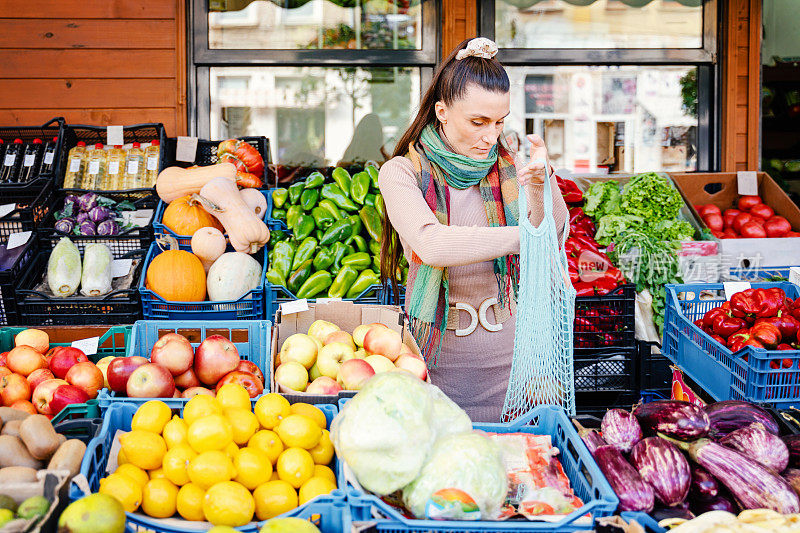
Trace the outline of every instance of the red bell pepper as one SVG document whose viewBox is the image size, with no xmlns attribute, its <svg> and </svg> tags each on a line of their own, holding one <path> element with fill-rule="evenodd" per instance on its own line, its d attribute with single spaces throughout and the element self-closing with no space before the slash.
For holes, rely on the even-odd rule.
<svg viewBox="0 0 800 533">
<path fill-rule="evenodd" d="M 756 318 L 775 316 L 783 303 L 783 297 L 772 289 L 757 289 L 749 289 L 735 294 L 731 297 L 730 302 L 733 316 L 743 318 L 749 322 L 754 322 Z"/>
<path fill-rule="evenodd" d="M 705 328 L 704 327 L 704 323 L 702 318 L 700 319 L 698 319 L 693 322 L 694 324 L 695 325 L 701 329 Z"/>
<path fill-rule="evenodd" d="M 599 251 L 599 246 L 597 242 L 591 237 L 578 235 L 574 237 L 575 241 L 580 245 L 582 251 L 590 251 L 595 252 L 604 256 L 606 260 L 610 263 L 607 257 Z"/>
<path fill-rule="evenodd" d="M 578 220 L 583 218 L 586 216 L 584 212 L 581 207 L 571 207 L 569 210 L 569 221 L 570 225 L 575 224 Z"/>
<path fill-rule="evenodd" d="M 567 180 L 557 177 L 557 183 L 564 199 L 565 203 L 569 204 L 582 203 L 583 201 L 583 194 L 574 182 L 570 180 Z"/>
<path fill-rule="evenodd" d="M 800 329 L 800 322 L 791 315 L 786 313 L 784 309 L 780 309 L 776 317 L 761 318 L 757 319 L 755 323 L 756 325 L 760 323 L 768 323 L 773 325 L 779 329 L 783 343 L 784 342 L 790 342 L 797 338 L 798 329 Z"/>
<path fill-rule="evenodd" d="M 713 324 L 713 319 L 719 314 L 727 314 L 722 307 L 715 307 L 705 313 L 703 317 L 703 325 L 710 328 Z"/>
<path fill-rule="evenodd" d="M 786 343 L 780 343 L 776 348 L 778 350 L 783 351 L 787 351 L 796 350 L 792 346 Z"/>
<path fill-rule="evenodd" d="M 574 327 L 576 331 L 584 333 L 588 332 L 595 333 L 599 333 L 600 331 L 595 322 L 588 318 L 584 317 L 576 317 L 574 323 Z"/>
<path fill-rule="evenodd" d="M 624 284 L 626 280 L 623 274 L 618 268 L 614 267 L 610 267 L 606 272 L 606 276 L 611 278 L 615 280 L 619 284 Z"/>
<path fill-rule="evenodd" d="M 579 282 L 580 282 L 580 276 L 576 269 L 570 268 L 569 267 L 569 271 L 568 271 L 571 283 L 574 285 Z"/>
<path fill-rule="evenodd" d="M 718 313 L 713 318 L 711 327 L 714 333 L 724 338 L 727 338 L 745 328 L 747 324 L 744 320 L 739 318 L 730 316 L 724 313 Z"/>
<path fill-rule="evenodd" d="M 713 339 L 721 344 L 721 345 L 725 346 L 726 344 L 726 340 L 720 336 L 712 333 L 710 335 L 712 339 Z"/>
<path fill-rule="evenodd" d="M 595 289 L 594 284 L 582 281 L 573 285 L 576 291 L 576 297 L 589 296 L 595 296 Z"/>
<path fill-rule="evenodd" d="M 598 295 L 602 295 L 607 294 L 612 291 L 616 288 L 618 284 L 616 280 L 612 278 L 608 277 L 601 277 L 594 282 L 596 292 Z"/>
<path fill-rule="evenodd" d="M 781 334 L 778 328 L 772 324 L 761 322 L 763 323 L 753 325 L 750 329 L 750 333 L 753 338 L 758 341 L 767 349 L 774 349 L 781 341 Z"/>
<path fill-rule="evenodd" d="M 770 368 L 777 369 L 781 368 L 786 369 L 791 368 L 793 363 L 791 359 L 785 359 L 779 360 L 770 360 Z"/>
</svg>

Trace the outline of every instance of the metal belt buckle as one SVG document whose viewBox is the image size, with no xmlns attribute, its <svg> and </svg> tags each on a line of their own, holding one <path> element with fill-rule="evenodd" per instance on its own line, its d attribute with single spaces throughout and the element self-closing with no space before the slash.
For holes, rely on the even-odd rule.
<svg viewBox="0 0 800 533">
<path fill-rule="evenodd" d="M 456 303 L 454 307 L 458 310 L 466 311 L 470 315 L 471 321 L 469 325 L 465 328 L 455 330 L 455 335 L 460 337 L 469 335 L 474 332 L 479 324 L 488 331 L 492 332 L 496 332 L 503 329 L 503 323 L 490 324 L 487 318 L 487 310 L 492 306 L 498 303 L 497 297 L 492 297 L 483 301 L 477 310 L 472 306 L 466 303 Z"/>
</svg>

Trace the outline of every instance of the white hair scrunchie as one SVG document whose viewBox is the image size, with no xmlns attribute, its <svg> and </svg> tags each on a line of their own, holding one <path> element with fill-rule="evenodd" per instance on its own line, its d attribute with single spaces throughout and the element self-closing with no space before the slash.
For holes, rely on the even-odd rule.
<svg viewBox="0 0 800 533">
<path fill-rule="evenodd" d="M 461 60 L 467 57 L 477 57 L 487 59 L 491 59 L 498 53 L 498 47 L 494 41 L 484 37 L 480 37 L 470 40 L 466 47 L 458 52 L 456 56 L 456 60 Z"/>
</svg>

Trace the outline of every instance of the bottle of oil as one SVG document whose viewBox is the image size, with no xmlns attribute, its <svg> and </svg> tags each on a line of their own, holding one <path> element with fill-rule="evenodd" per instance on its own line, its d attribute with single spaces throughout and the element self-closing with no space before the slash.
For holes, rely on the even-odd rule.
<svg viewBox="0 0 800 533">
<path fill-rule="evenodd" d="M 102 143 L 96 143 L 93 149 L 89 150 L 87 157 L 87 163 L 81 188 L 83 189 L 96 190 L 102 185 L 106 175 L 106 162 L 107 156 Z"/>
<path fill-rule="evenodd" d="M 154 187 L 159 170 L 159 159 L 160 151 L 159 140 L 153 139 L 149 147 L 146 148 L 145 153 L 146 166 L 144 187 Z"/>
<path fill-rule="evenodd" d="M 125 174 L 122 189 L 124 190 L 144 187 L 145 163 L 145 155 L 138 142 L 134 142 L 131 149 L 128 149 L 125 166 Z"/>
<path fill-rule="evenodd" d="M 69 151 L 64 181 L 63 188 L 67 189 L 74 188 L 81 188 L 85 169 L 85 159 L 87 154 L 86 149 L 86 145 L 84 141 L 79 141 L 76 146 Z"/>
<path fill-rule="evenodd" d="M 110 190 L 115 191 L 123 189 L 123 184 L 125 169 L 126 152 L 118 145 L 109 150 L 107 154 L 107 161 L 106 168 L 107 172 L 101 190 Z"/>
</svg>

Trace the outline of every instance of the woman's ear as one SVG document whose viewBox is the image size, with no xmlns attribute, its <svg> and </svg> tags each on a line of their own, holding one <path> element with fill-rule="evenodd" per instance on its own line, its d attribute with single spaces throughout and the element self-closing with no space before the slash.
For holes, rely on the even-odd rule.
<svg viewBox="0 0 800 533">
<path fill-rule="evenodd" d="M 437 101 L 435 104 L 435 113 L 438 120 L 443 124 L 447 124 L 447 117 L 448 113 L 447 110 L 447 106 L 441 101 Z"/>
</svg>

